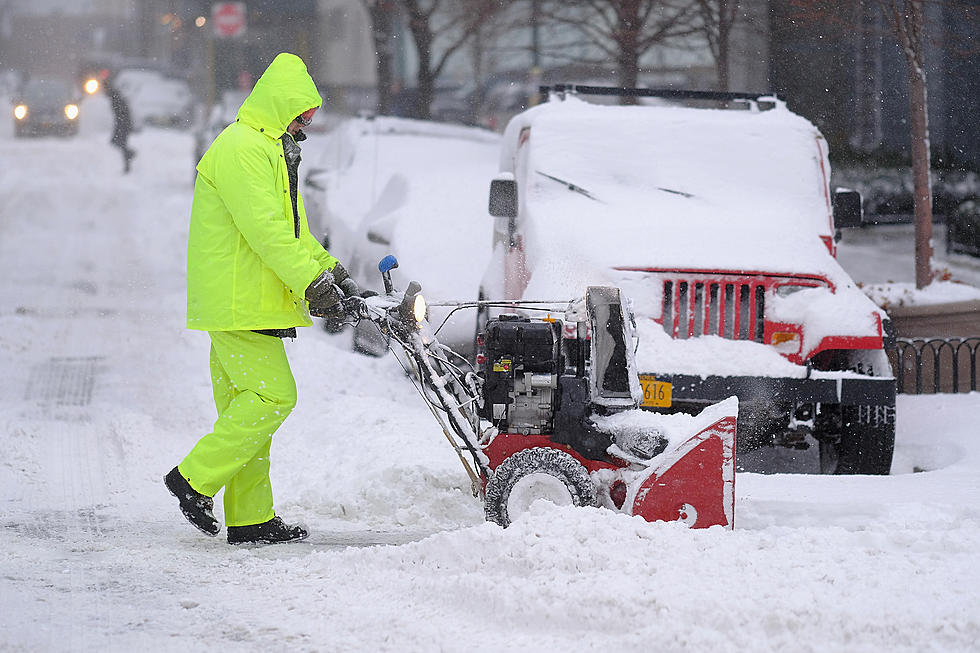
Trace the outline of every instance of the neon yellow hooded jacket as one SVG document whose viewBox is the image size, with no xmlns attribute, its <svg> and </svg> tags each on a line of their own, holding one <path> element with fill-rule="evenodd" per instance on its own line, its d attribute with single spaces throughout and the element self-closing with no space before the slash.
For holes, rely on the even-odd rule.
<svg viewBox="0 0 980 653">
<path fill-rule="evenodd" d="M 294 223 L 284 151 L 280 139 L 290 122 L 298 115 L 321 104 L 320 95 L 301 58 L 284 52 L 274 59 L 241 106 L 235 122 L 221 132 L 198 163 L 189 231 L 187 258 L 187 328 L 212 331 L 273 329 L 312 325 L 304 297 L 305 289 L 324 270 L 333 268 L 337 262 L 310 233 L 302 200 L 297 197 L 298 225 Z"/>
</svg>

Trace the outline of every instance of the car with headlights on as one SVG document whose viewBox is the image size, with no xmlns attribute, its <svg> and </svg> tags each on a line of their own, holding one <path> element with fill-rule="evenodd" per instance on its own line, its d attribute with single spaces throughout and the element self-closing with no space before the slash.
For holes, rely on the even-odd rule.
<svg viewBox="0 0 980 653">
<path fill-rule="evenodd" d="M 74 84 L 67 80 L 50 78 L 32 78 L 25 83 L 19 92 L 15 94 L 12 110 L 16 137 L 52 133 L 67 136 L 74 136 L 78 131 L 78 126 L 80 95 Z"/>
</svg>

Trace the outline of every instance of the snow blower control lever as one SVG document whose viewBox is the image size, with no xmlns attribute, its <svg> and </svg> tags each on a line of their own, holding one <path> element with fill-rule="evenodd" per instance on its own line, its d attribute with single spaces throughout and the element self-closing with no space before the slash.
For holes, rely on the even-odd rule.
<svg viewBox="0 0 980 653">
<path fill-rule="evenodd" d="M 394 269 L 398 267 L 397 259 L 392 255 L 388 255 L 380 261 L 378 266 L 382 276 L 386 294 L 390 295 L 393 291 L 393 288 L 390 271 Z"/>
<path fill-rule="evenodd" d="M 476 365 L 439 341 L 427 321 L 427 308 L 418 283 L 413 281 L 404 293 L 394 289 L 389 272 L 399 264 L 392 255 L 378 263 L 387 294 L 365 299 L 359 318 L 371 320 L 390 344 L 393 339 L 401 347 L 392 349 L 470 476 L 474 495 L 483 499 L 487 519 L 506 527 L 535 500 L 546 499 L 562 505 L 601 506 L 654 521 L 679 521 L 698 528 L 716 525 L 734 527 L 734 450 L 738 402 L 734 397 L 708 407 L 699 416 L 661 415 L 640 409 L 641 392 L 633 356 L 635 349 L 632 313 L 617 287 L 589 287 L 581 299 L 558 302 L 487 301 L 450 303 L 452 310 L 503 307 L 509 311 L 490 318 L 477 336 Z M 540 310 L 549 310 L 545 319 L 528 316 Z"/>
</svg>

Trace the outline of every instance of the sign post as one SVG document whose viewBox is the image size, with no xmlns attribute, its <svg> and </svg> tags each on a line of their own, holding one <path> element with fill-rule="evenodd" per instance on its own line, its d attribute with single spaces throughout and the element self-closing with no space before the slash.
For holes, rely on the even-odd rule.
<svg viewBox="0 0 980 653">
<path fill-rule="evenodd" d="M 246 11 L 246 6 L 244 2 L 215 2 L 212 6 L 213 35 L 218 38 L 239 38 L 244 36 L 247 28 Z"/>
<path fill-rule="evenodd" d="M 208 49 L 207 56 L 207 63 L 209 74 L 207 112 L 209 116 L 213 106 L 217 100 L 216 77 L 216 69 L 217 61 L 215 39 L 226 41 L 244 39 L 247 27 L 247 13 L 246 2 L 214 2 L 211 7 L 211 28 L 207 42 Z M 228 49 L 226 47 L 222 47 L 223 52 Z"/>
</svg>

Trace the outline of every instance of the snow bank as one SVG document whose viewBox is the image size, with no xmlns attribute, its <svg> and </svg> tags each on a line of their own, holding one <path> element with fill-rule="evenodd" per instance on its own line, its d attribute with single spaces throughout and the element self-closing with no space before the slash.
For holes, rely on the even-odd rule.
<svg viewBox="0 0 980 653">
<path fill-rule="evenodd" d="M 959 302 L 980 301 L 980 289 L 964 283 L 948 281 L 934 281 L 924 288 L 918 290 L 914 283 L 904 282 L 897 282 L 882 284 L 870 284 L 863 287 L 865 294 L 880 307 L 887 310 L 894 307 L 913 306 L 926 306 Z"/>
</svg>

